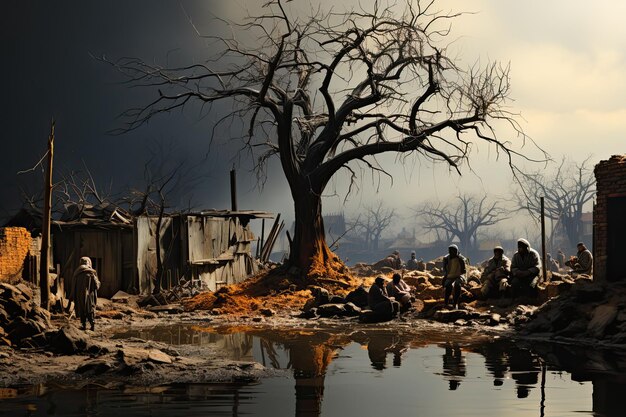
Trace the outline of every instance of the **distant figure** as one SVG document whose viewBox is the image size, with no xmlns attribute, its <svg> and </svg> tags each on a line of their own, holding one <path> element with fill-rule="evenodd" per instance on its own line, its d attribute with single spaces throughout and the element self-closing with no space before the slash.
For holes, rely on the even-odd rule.
<svg viewBox="0 0 626 417">
<path fill-rule="evenodd" d="M 73 275 L 73 281 L 70 294 L 70 300 L 74 301 L 75 311 L 77 316 L 81 322 L 81 329 L 86 330 L 86 321 L 89 321 L 91 330 L 95 330 L 95 312 L 97 300 L 97 291 L 100 286 L 100 282 L 97 277 L 96 271 L 92 268 L 92 264 L 89 257 L 81 257 L 79 265 Z"/>
<path fill-rule="evenodd" d="M 511 267 L 511 286 L 513 291 L 513 295 L 517 296 L 522 294 L 535 295 L 541 268 L 541 264 L 540 257 L 537 251 L 531 248 L 529 243 L 526 239 L 520 238 L 517 243 L 518 250 L 513 256 Z"/>
<path fill-rule="evenodd" d="M 481 291 L 483 298 L 488 298 L 505 291 L 508 287 L 508 278 L 510 274 L 511 266 L 511 262 L 509 258 L 504 255 L 504 249 L 500 246 L 496 246 L 493 250 L 494 256 L 487 261 L 487 265 L 481 275 L 481 282 L 482 284 Z"/>
<path fill-rule="evenodd" d="M 394 298 L 400 305 L 400 312 L 407 311 L 411 308 L 412 297 L 410 293 L 411 287 L 404 281 L 399 273 L 394 273 L 391 281 L 387 285 L 387 292 L 389 296 Z"/>
<path fill-rule="evenodd" d="M 547 255 L 546 253 L 546 258 L 548 269 L 551 272 L 559 272 L 559 263 L 555 260 L 552 258 L 550 253 L 548 253 Z"/>
<path fill-rule="evenodd" d="M 374 269 L 379 270 L 384 267 L 388 267 L 392 269 L 397 270 L 402 269 L 403 263 L 400 257 L 400 253 L 395 249 L 390 255 L 383 259 L 375 263 L 372 267 Z"/>
<path fill-rule="evenodd" d="M 564 252 L 560 249 L 558 250 L 557 259 L 560 268 L 564 268 L 566 266 L 566 262 L 565 257 L 566 259 Z"/>
<path fill-rule="evenodd" d="M 572 268 L 572 273 L 577 274 L 582 274 L 591 275 L 593 267 L 593 257 L 591 253 L 581 241 L 577 245 L 577 256 L 572 258 L 566 262 L 566 265 Z"/>
<path fill-rule="evenodd" d="M 385 315 L 393 315 L 395 309 L 394 306 L 394 301 L 389 298 L 385 288 L 385 280 L 381 275 L 375 279 L 374 284 L 370 288 L 368 295 L 368 306 L 373 312 Z"/>
<path fill-rule="evenodd" d="M 406 265 L 406 269 L 411 270 L 419 270 L 419 264 L 416 258 L 416 253 L 417 252 L 413 251 L 411 253 L 411 258 L 407 261 Z"/>
<path fill-rule="evenodd" d="M 448 247 L 448 254 L 443 257 L 443 275 L 444 273 L 442 284 L 444 288 L 444 303 L 449 306 L 450 296 L 454 289 L 453 302 L 454 308 L 458 308 L 461 291 L 461 287 L 466 281 L 465 275 L 466 271 L 466 259 L 460 254 L 456 245 L 453 244 Z"/>
</svg>

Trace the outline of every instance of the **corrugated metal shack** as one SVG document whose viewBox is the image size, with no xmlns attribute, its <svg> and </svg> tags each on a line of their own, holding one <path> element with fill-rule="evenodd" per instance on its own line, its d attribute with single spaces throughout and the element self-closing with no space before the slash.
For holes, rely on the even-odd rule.
<svg viewBox="0 0 626 417">
<path fill-rule="evenodd" d="M 65 280 L 66 289 L 68 288 L 81 256 L 89 256 L 98 275 L 101 279 L 101 286 L 98 293 L 103 297 L 112 297 L 118 290 L 130 291 L 134 286 L 133 224 L 130 216 L 114 205 L 105 203 L 100 205 L 76 204 L 66 207 L 66 211 L 59 221 L 52 221 L 52 245 L 54 262 L 61 265 L 61 274 Z"/>
<path fill-rule="evenodd" d="M 224 285 L 240 282 L 250 275 L 256 273 L 256 264 L 251 254 L 251 244 L 255 239 L 249 224 L 251 219 L 274 218 L 271 213 L 250 210 L 245 211 L 207 210 L 196 213 L 169 215 L 163 218 L 160 232 L 161 254 L 165 276 L 162 283 L 165 288 L 175 285 L 184 276 L 186 280 L 190 279 L 197 285 L 214 291 Z M 147 293 L 152 289 L 157 267 L 156 256 L 156 227 L 159 216 L 139 216 L 135 222 L 135 231 L 136 265 L 140 292 Z"/>
</svg>

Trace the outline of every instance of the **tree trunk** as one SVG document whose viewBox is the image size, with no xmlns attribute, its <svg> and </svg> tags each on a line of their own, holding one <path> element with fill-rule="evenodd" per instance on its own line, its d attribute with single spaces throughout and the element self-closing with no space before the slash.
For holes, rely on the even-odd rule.
<svg viewBox="0 0 626 417">
<path fill-rule="evenodd" d="M 331 258 L 332 253 L 327 245 L 325 238 L 325 232 L 322 215 L 321 193 L 317 194 L 308 188 L 303 187 L 299 189 L 292 188 L 295 208 L 295 226 L 294 237 L 291 245 L 289 262 L 290 266 L 297 267 L 303 275 L 307 275 L 313 264 L 324 265 Z"/>
</svg>

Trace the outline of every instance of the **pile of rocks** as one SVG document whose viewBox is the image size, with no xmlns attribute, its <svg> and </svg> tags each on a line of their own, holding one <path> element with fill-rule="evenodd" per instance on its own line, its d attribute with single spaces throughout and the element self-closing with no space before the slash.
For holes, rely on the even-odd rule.
<svg viewBox="0 0 626 417">
<path fill-rule="evenodd" d="M 28 347 L 34 344 L 39 344 L 45 333 L 50 327 L 50 313 L 37 305 L 33 291 L 26 283 L 20 283 L 16 285 L 12 285 L 7 283 L 0 283 L 0 345 L 4 345 L 22 347 Z"/>
<path fill-rule="evenodd" d="M 522 332 L 529 334 L 544 334 L 554 338 L 571 338 L 579 340 L 586 339 L 595 343 L 600 342 L 613 345 L 626 345 L 626 283 L 596 283 L 584 278 L 579 278 L 572 284 L 560 284 L 559 287 L 566 285 L 568 290 L 549 300 L 533 312 L 527 319 L 517 323 Z"/>
</svg>

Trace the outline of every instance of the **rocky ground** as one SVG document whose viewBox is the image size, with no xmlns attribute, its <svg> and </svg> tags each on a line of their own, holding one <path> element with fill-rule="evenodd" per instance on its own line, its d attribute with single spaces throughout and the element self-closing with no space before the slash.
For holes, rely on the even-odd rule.
<svg viewBox="0 0 626 417">
<path fill-rule="evenodd" d="M 368 326 L 364 305 L 368 288 L 375 276 L 361 266 L 348 283 L 317 281 L 317 285 L 302 287 L 276 274 L 268 282 L 258 277 L 244 284 L 198 295 L 177 305 L 140 308 L 141 300 L 132 296 L 118 297 L 115 301 L 99 299 L 96 331 L 83 331 L 77 328 L 79 321 L 64 314 L 50 314 L 37 306 L 37 291 L 24 282 L 14 285 L 0 283 L 0 387 L 64 380 L 76 384 L 95 383 L 106 386 L 119 384 L 150 385 L 171 382 L 225 382 L 248 381 L 282 372 L 265 368 L 254 362 L 233 361 L 212 346 L 172 345 L 132 337 L 112 339 L 112 335 L 121 328 L 138 328 L 177 323 L 192 323 L 202 326 L 224 326 L 284 329 L 315 326 Z M 389 321 L 374 325 L 388 329 L 412 327 L 418 329 L 426 323 L 447 328 L 466 329 L 477 334 L 499 334 L 503 336 L 581 345 L 603 346 L 620 351 L 626 348 L 626 285 L 595 284 L 587 278 L 563 279 L 543 285 L 537 298 L 524 300 L 501 299 L 477 301 L 478 286 L 471 283 L 464 292 L 461 309 L 446 308 L 441 302 L 440 277 L 434 264 L 430 270 L 405 273 L 404 280 L 416 288 L 414 309 Z M 389 275 L 394 271 L 379 271 Z"/>
</svg>

